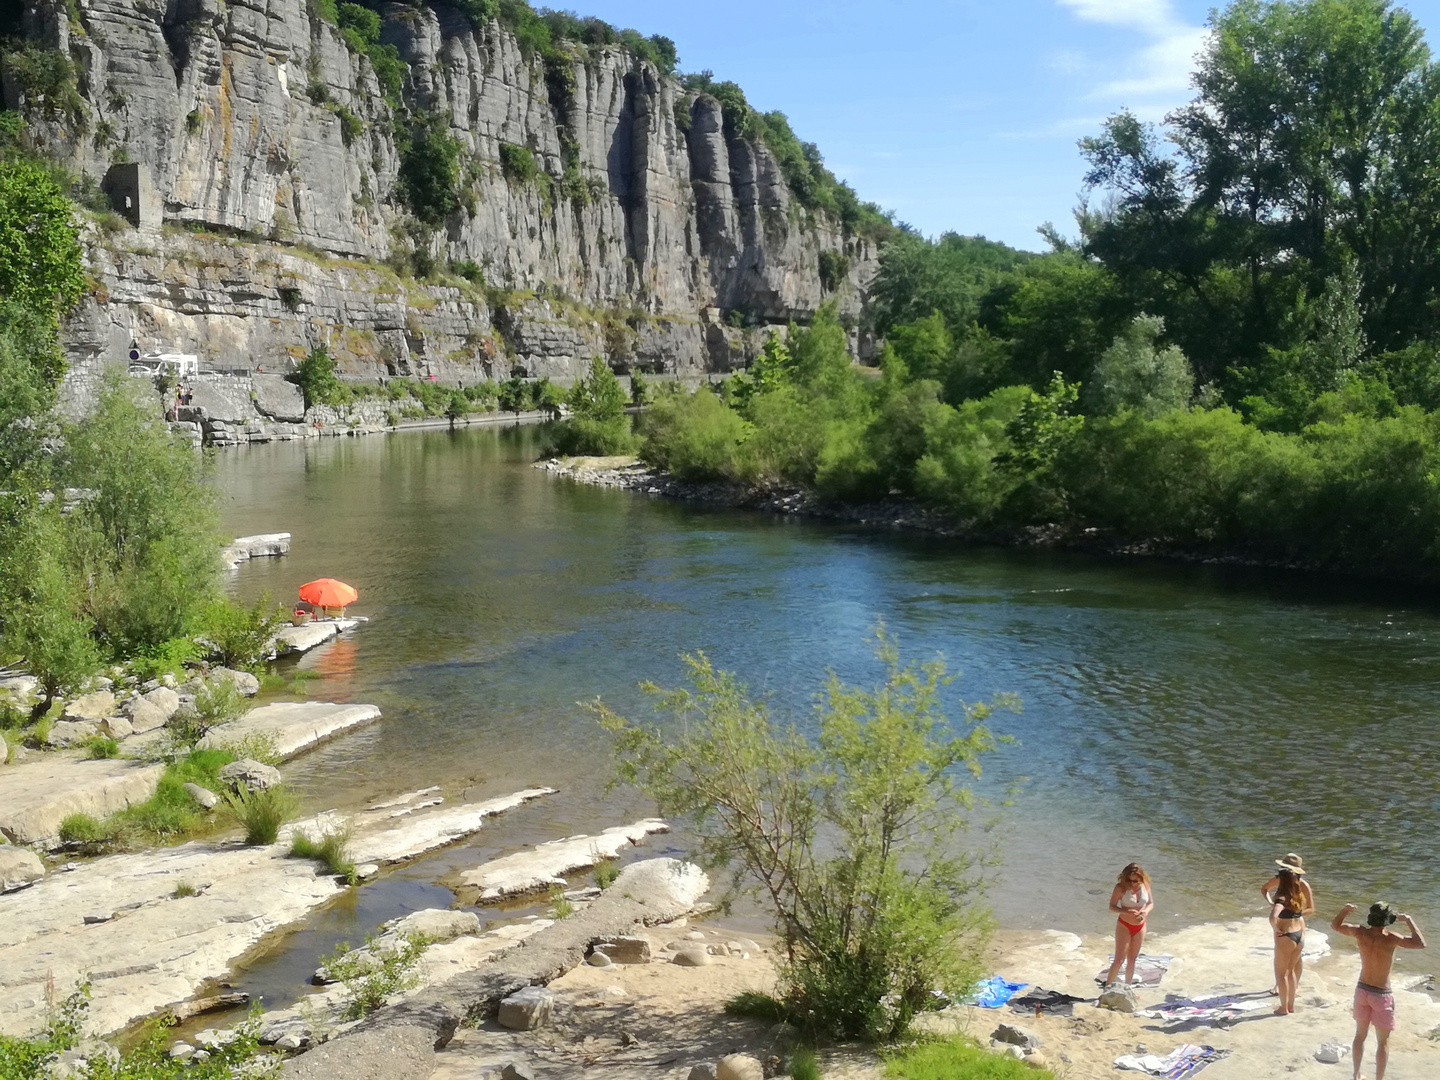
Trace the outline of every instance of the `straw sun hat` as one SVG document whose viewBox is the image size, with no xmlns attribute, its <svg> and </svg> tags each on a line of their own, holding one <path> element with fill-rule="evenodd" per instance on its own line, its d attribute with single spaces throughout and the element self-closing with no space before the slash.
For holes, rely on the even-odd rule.
<svg viewBox="0 0 1440 1080">
<path fill-rule="evenodd" d="M 1306 873 L 1301 856 L 1292 852 L 1287 854 L 1282 858 L 1275 860 L 1276 865 L 1282 869 L 1290 871 L 1298 876 L 1302 876 Z"/>
</svg>

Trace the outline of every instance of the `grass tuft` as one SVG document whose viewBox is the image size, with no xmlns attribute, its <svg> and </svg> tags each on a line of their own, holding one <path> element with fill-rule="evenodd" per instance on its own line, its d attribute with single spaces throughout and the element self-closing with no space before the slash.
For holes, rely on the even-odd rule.
<svg viewBox="0 0 1440 1080">
<path fill-rule="evenodd" d="M 951 1039 L 918 1043 L 890 1055 L 886 1062 L 886 1077 L 892 1080 L 1056 1080 L 1052 1072 L 1031 1067 L 1018 1060 L 990 1052 L 968 1038 L 956 1037 Z"/>
<path fill-rule="evenodd" d="M 616 860 L 605 860 L 594 867 L 594 880 L 596 885 L 602 889 L 608 888 L 619 877 L 620 867 Z"/>
<path fill-rule="evenodd" d="M 795 1051 L 791 1058 L 789 1075 L 792 1080 L 821 1080 L 821 1075 L 816 1054 L 812 1050 L 802 1049 Z"/>
<path fill-rule="evenodd" d="M 729 1015 L 753 1018 L 773 1023 L 788 1020 L 788 1011 L 784 1003 L 771 995 L 756 991 L 743 991 L 724 1002 L 724 1011 Z"/>
<path fill-rule="evenodd" d="M 574 905 L 564 894 L 563 886 L 557 885 L 552 885 L 549 891 L 549 898 L 551 902 L 551 917 L 557 920 L 569 917 L 574 911 Z"/>
<path fill-rule="evenodd" d="M 198 895 L 199 891 L 196 887 L 187 882 L 180 882 L 176 886 L 172 894 L 173 898 L 177 899 L 194 896 Z"/>
<path fill-rule="evenodd" d="M 76 813 L 67 816 L 61 823 L 59 836 L 64 844 L 92 844 L 101 843 L 110 839 L 110 833 L 102 822 L 90 815 L 82 813 Z"/>
<path fill-rule="evenodd" d="M 358 880 L 354 863 L 347 850 L 351 834 L 348 825 L 333 832 L 325 833 L 317 840 L 298 830 L 292 837 L 290 853 L 292 857 L 312 859 L 324 864 L 331 873 L 344 878 L 349 885 L 355 885 Z"/>
<path fill-rule="evenodd" d="M 228 792 L 223 796 L 221 804 L 227 816 L 245 829 L 245 844 L 254 846 L 271 844 L 276 841 L 280 827 L 298 812 L 300 805 L 299 797 L 280 784 L 259 790 Z"/>
<path fill-rule="evenodd" d="M 87 739 L 84 744 L 89 759 L 113 759 L 119 756 L 120 746 L 116 740 L 105 736 L 95 735 Z"/>
</svg>

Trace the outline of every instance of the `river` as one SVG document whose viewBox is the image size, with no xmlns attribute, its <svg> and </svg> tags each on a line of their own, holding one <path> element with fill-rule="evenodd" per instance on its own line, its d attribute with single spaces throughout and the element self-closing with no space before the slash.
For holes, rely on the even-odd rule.
<svg viewBox="0 0 1440 1080">
<path fill-rule="evenodd" d="M 579 485 L 532 468 L 544 435 L 534 427 L 427 432 L 278 444 L 221 453 L 217 473 L 229 533 L 293 532 L 291 555 L 241 567 L 238 591 L 289 600 L 299 582 L 330 575 L 356 584 L 369 625 L 303 658 L 314 699 L 372 701 L 385 711 L 382 723 L 335 741 L 286 768 L 312 809 L 355 807 L 377 796 L 435 784 L 473 796 L 550 783 L 562 794 L 518 812 L 466 843 L 364 888 L 307 927 L 261 981 L 272 989 L 313 964 L 314 955 L 402 910 L 451 903 L 436 877 L 517 845 L 617 824 L 650 811 L 634 793 L 611 793 L 608 739 L 579 703 L 598 697 L 631 716 L 650 715 L 639 681 L 678 682 L 681 651 L 703 650 L 805 726 L 827 668 L 854 683 L 878 679 L 869 635 L 882 620 L 909 659 L 943 655 L 960 677 L 950 693 L 973 702 L 1011 691 L 1023 700 L 1021 713 L 996 712 L 991 726 L 1018 741 L 988 759 L 979 789 L 995 803 L 992 839 L 1002 855 L 990 899 L 1005 926 L 1108 932 L 1105 902 L 1120 865 L 1138 859 L 1156 879 L 1155 930 L 1261 911 L 1257 890 L 1287 850 L 1303 854 L 1325 918 L 1343 902 L 1387 898 L 1432 924 L 1440 910 L 1440 865 L 1432 859 L 1440 816 L 1439 615 L 1433 596 L 1306 575 L 996 549 L 894 532 L 703 507 Z"/>
</svg>

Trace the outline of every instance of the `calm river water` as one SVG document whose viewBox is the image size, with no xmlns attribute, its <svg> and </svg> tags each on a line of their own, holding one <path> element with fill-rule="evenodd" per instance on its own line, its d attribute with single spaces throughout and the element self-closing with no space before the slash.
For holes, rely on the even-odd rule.
<svg viewBox="0 0 1440 1080">
<path fill-rule="evenodd" d="M 982 790 L 997 799 L 1021 783 L 992 834 L 1004 853 L 991 899 L 1006 925 L 1108 932 L 1107 891 L 1122 863 L 1139 859 L 1157 880 L 1156 928 L 1260 912 L 1257 890 L 1281 853 L 1303 853 L 1325 918 L 1345 900 L 1391 899 L 1433 923 L 1440 912 L 1440 865 L 1434 858 L 1440 814 L 1440 611 L 1433 597 L 1300 576 L 989 549 L 891 532 L 688 506 L 640 495 L 582 487 L 531 468 L 544 438 L 538 428 L 481 429 L 279 444 L 220 455 L 225 527 L 235 534 L 287 530 L 295 534 L 291 556 L 242 566 L 237 588 L 288 600 L 302 581 L 332 575 L 357 585 L 371 624 L 302 660 L 319 673 L 311 697 L 378 703 L 386 719 L 303 758 L 288 769 L 313 808 L 357 806 L 373 797 L 437 783 L 475 795 L 551 783 L 563 794 L 516 812 L 475 839 L 364 890 L 316 925 L 314 950 L 408 908 L 450 903 L 436 876 L 512 846 L 619 823 L 647 809 L 633 793 L 604 794 L 610 771 L 606 737 L 577 703 L 598 696 L 635 716 L 648 709 L 638 681 L 677 682 L 682 650 L 703 650 L 804 723 L 827 667 L 856 683 L 879 676 L 868 637 L 882 619 L 909 658 L 942 654 L 963 677 L 950 689 L 970 701 L 1011 690 L 1024 700 L 1021 714 L 997 713 L 992 726 L 1019 741 L 988 760 Z"/>
</svg>

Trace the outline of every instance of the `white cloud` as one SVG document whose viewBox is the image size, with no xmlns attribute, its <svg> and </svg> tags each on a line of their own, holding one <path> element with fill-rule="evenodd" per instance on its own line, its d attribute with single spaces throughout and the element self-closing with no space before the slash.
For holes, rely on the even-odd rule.
<svg viewBox="0 0 1440 1080">
<path fill-rule="evenodd" d="M 1148 41 L 1132 55 L 1123 75 L 1099 83 L 1088 96 L 1095 98 L 1126 98 L 1128 103 L 1138 104 L 1158 98 L 1176 101 L 1189 90 L 1195 56 L 1203 46 L 1208 32 L 1204 27 L 1187 23 L 1176 13 L 1171 0 L 1056 0 L 1060 6 L 1070 10 L 1078 19 L 1134 32 Z"/>
</svg>

